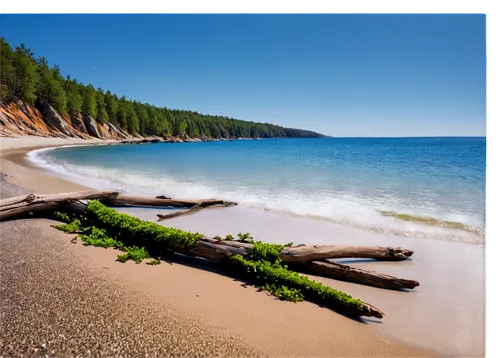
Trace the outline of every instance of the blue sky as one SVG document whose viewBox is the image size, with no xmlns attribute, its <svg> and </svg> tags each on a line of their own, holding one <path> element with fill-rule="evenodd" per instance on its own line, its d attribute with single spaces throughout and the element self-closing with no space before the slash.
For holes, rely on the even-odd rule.
<svg viewBox="0 0 500 358">
<path fill-rule="evenodd" d="M 63 74 L 131 99 L 171 108 L 184 109 L 313 130 L 333 136 L 422 136 L 459 135 L 482 136 L 486 134 L 486 60 L 485 15 L 316 15 L 1 15 L 1 34 L 13 47 L 23 43 L 39 56 L 44 56 L 51 64 L 58 64 Z"/>
</svg>

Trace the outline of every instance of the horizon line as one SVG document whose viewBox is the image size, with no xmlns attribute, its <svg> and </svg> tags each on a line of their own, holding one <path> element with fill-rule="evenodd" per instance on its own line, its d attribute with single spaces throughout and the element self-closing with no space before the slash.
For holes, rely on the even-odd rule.
<svg viewBox="0 0 500 358">
<path fill-rule="evenodd" d="M 341 136 L 327 135 L 323 134 L 325 137 L 322 138 L 349 138 L 354 139 L 354 138 L 377 139 L 388 139 L 392 138 L 396 139 L 413 138 L 485 138 L 488 136 L 484 135 L 473 135 L 467 136 L 461 135 L 463 136 L 457 135 L 440 135 L 418 136 Z"/>
</svg>

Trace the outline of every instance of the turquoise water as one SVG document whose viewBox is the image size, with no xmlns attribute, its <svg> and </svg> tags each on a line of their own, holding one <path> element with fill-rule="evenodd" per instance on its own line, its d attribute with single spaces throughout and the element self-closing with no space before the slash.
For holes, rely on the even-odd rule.
<svg viewBox="0 0 500 358">
<path fill-rule="evenodd" d="M 483 244 L 485 223 L 485 192 L 486 138 L 324 138 L 320 139 L 286 139 L 219 141 L 198 143 L 163 143 L 153 144 L 71 147 L 37 151 L 30 153 L 31 160 L 48 169 L 92 187 L 117 189 L 131 193 L 189 198 L 218 198 L 237 201 L 241 205 L 279 212 L 284 215 L 299 215 L 382 233 L 412 237 L 425 237 Z"/>
</svg>

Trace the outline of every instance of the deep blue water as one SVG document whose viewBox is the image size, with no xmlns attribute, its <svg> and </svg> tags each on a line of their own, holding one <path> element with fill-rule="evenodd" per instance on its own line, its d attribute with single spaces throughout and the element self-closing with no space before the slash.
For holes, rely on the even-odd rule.
<svg viewBox="0 0 500 358">
<path fill-rule="evenodd" d="M 30 156 L 33 161 L 90 186 L 118 189 L 134 193 L 191 198 L 215 197 L 236 201 L 240 204 L 291 214 L 307 216 L 374 231 L 406 236 L 441 238 L 478 243 L 484 241 L 485 215 L 486 138 L 325 138 L 321 139 L 285 139 L 222 141 L 199 143 L 181 143 L 72 147 L 35 152 Z M 411 216 L 396 218 L 399 213 Z"/>
</svg>

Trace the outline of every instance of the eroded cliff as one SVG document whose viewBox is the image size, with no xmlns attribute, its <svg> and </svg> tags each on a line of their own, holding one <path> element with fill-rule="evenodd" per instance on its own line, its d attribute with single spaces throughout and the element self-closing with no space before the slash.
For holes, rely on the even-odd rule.
<svg viewBox="0 0 500 358">
<path fill-rule="evenodd" d="M 10 137 L 24 135 L 33 135 L 47 137 L 76 137 L 85 139 L 92 138 L 126 140 L 142 139 L 144 137 L 138 136 L 133 136 L 125 132 L 118 127 L 108 122 L 100 122 L 88 115 L 83 113 L 76 115 L 61 115 L 51 106 L 47 102 L 37 103 L 37 106 L 33 106 L 19 100 L 7 104 L 0 102 L 0 135 Z"/>
</svg>

